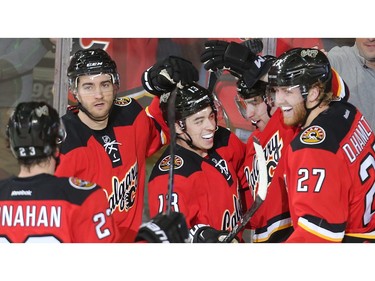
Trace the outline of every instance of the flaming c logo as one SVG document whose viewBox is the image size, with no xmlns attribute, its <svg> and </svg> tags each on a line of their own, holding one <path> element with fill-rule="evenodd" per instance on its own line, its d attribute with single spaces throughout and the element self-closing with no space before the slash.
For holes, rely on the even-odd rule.
<svg viewBox="0 0 375 281">
<path fill-rule="evenodd" d="M 319 126 L 312 126 L 308 128 L 301 134 L 300 139 L 300 141 L 305 144 L 312 144 L 310 145 L 318 144 L 324 141 L 326 134 L 324 130 L 324 129 Z"/>
<path fill-rule="evenodd" d="M 163 158 L 159 165 L 159 169 L 162 171 L 166 171 L 170 169 L 169 168 L 171 163 L 170 155 L 167 155 L 167 156 Z M 175 154 L 174 165 L 174 169 L 178 169 L 178 168 L 182 167 L 184 161 L 183 160 L 180 156 L 176 155 Z"/>
</svg>

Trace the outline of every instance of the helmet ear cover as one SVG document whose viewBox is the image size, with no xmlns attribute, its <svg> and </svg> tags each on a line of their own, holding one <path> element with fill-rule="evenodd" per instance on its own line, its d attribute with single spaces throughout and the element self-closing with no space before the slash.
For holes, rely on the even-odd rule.
<svg viewBox="0 0 375 281">
<path fill-rule="evenodd" d="M 6 133 L 9 140 L 10 147 L 13 154 L 17 159 L 31 159 L 44 158 L 53 155 L 60 143 L 64 140 L 66 133 L 56 110 L 45 102 L 25 102 L 17 105 L 8 122 Z"/>
<path fill-rule="evenodd" d="M 183 132 L 184 131 L 186 130 L 186 122 L 184 118 L 183 120 L 179 120 L 177 121 L 179 126 Z"/>
</svg>

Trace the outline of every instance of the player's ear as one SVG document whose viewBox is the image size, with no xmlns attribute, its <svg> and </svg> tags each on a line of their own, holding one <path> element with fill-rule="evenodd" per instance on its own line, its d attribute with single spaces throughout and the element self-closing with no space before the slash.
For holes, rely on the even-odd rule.
<svg viewBox="0 0 375 281">
<path fill-rule="evenodd" d="M 315 86 L 310 89 L 307 97 L 308 101 L 313 102 L 313 101 L 317 101 L 319 98 L 320 92 L 320 88 L 317 86 Z"/>
</svg>

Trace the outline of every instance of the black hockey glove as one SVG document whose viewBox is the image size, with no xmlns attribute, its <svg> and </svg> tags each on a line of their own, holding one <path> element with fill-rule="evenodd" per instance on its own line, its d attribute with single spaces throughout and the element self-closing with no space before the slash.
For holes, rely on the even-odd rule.
<svg viewBox="0 0 375 281">
<path fill-rule="evenodd" d="M 199 224 L 192 227 L 189 232 L 189 239 L 191 243 L 219 243 L 223 241 L 223 240 L 229 233 L 228 231 L 218 230 L 217 230 L 213 228 L 208 225 L 200 224 Z M 239 239 L 234 239 L 233 238 L 232 243 L 238 243 Z"/>
<path fill-rule="evenodd" d="M 135 242 L 144 241 L 151 243 L 184 243 L 188 241 L 189 234 L 184 215 L 181 213 L 175 212 L 171 212 L 171 215 L 159 214 L 157 215 L 147 223 L 143 223 L 140 228 L 136 237 Z"/>
<path fill-rule="evenodd" d="M 218 40 L 210 40 L 205 43 L 205 49 L 201 56 L 201 62 L 204 63 L 204 69 L 211 71 L 215 71 L 223 69 L 227 69 L 233 75 L 239 78 L 243 77 L 248 87 L 250 89 L 263 74 L 262 67 L 266 60 L 261 56 L 254 54 L 247 46 L 234 42 L 229 42 Z"/>
<path fill-rule="evenodd" d="M 173 91 L 177 84 L 179 83 L 183 86 L 199 80 L 199 72 L 191 62 L 182 58 L 174 56 L 170 56 L 165 59 L 158 62 L 144 72 L 142 76 L 142 84 L 145 89 L 149 92 L 155 95 L 159 96 L 165 93 Z"/>
</svg>

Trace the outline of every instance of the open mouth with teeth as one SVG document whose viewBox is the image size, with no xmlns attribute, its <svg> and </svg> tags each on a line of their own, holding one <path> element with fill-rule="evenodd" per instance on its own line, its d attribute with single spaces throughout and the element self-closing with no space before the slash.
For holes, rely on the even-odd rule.
<svg viewBox="0 0 375 281">
<path fill-rule="evenodd" d="M 213 138 L 214 134 L 212 132 L 211 134 L 203 135 L 202 138 L 205 139 L 209 139 Z"/>
<path fill-rule="evenodd" d="M 292 107 L 282 107 L 282 111 L 284 112 L 288 112 L 292 110 Z"/>
</svg>

